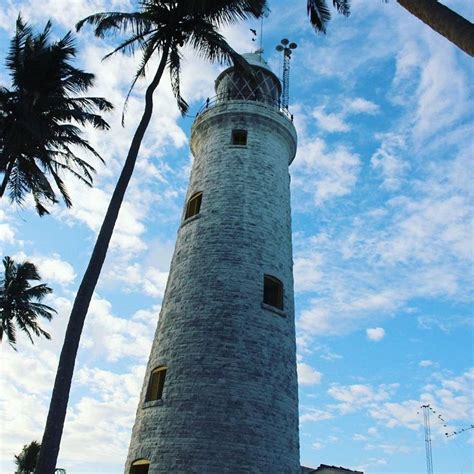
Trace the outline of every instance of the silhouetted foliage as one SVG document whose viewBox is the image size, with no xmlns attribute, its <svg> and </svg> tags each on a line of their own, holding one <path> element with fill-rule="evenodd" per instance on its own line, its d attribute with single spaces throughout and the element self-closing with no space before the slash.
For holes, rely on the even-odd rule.
<svg viewBox="0 0 474 474">
<path fill-rule="evenodd" d="M 110 127 L 96 111 L 109 111 L 113 106 L 104 98 L 80 96 L 93 85 L 94 75 L 76 68 L 70 64 L 76 53 L 75 42 L 70 32 L 58 41 L 51 41 L 51 22 L 47 23 L 43 31 L 37 35 L 19 16 L 6 60 L 6 65 L 11 77 L 11 88 L 0 87 L 0 173 L 5 174 L 0 189 L 0 197 L 8 190 L 11 201 L 21 205 L 28 194 L 32 194 L 39 215 L 48 214 L 45 203 L 52 204 L 58 202 L 51 180 L 57 188 L 66 206 L 70 207 L 72 203 L 62 178 L 64 172 L 71 174 L 88 185 L 92 185 L 94 168 L 76 153 L 82 149 L 100 159 L 99 155 L 82 136 L 82 126 L 89 124 L 102 130 Z"/>
<path fill-rule="evenodd" d="M 50 321 L 56 310 L 46 305 L 40 303 L 46 295 L 52 293 L 52 289 L 45 284 L 31 286 L 30 281 L 37 281 L 41 279 L 35 265 L 27 261 L 17 264 L 8 256 L 3 258 L 4 273 L 0 283 L 0 317 L 1 321 L 0 332 L 0 342 L 5 334 L 11 346 L 15 349 L 16 341 L 16 327 L 25 333 L 34 344 L 32 334 L 50 339 L 50 334 L 43 330 L 37 323 L 38 317 L 42 317 Z"/>
<path fill-rule="evenodd" d="M 307 0 L 307 11 L 311 24 L 317 32 L 326 33 L 326 24 L 330 21 L 331 17 L 330 9 L 326 0 Z M 350 0 L 332 0 L 333 5 L 339 13 L 349 17 L 350 14 Z"/>
<path fill-rule="evenodd" d="M 14 456 L 15 458 L 15 463 L 17 467 L 15 474 L 30 474 L 34 472 L 40 450 L 41 445 L 36 441 L 32 441 L 29 445 L 24 445 L 22 450 L 20 454 Z"/>
</svg>

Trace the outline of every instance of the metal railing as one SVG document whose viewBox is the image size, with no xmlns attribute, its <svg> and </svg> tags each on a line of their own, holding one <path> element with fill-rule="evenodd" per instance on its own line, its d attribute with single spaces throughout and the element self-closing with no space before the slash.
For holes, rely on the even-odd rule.
<svg viewBox="0 0 474 474">
<path fill-rule="evenodd" d="M 275 109 L 280 113 L 286 117 L 293 123 L 293 114 L 290 113 L 287 108 L 283 107 L 281 101 L 277 100 L 272 97 L 257 93 L 256 93 L 251 97 L 246 96 L 239 97 L 234 93 L 229 93 L 227 94 L 220 94 L 206 100 L 206 101 L 196 114 L 197 117 L 207 110 L 216 106 L 231 102 L 237 102 L 248 101 L 260 103 Z"/>
</svg>

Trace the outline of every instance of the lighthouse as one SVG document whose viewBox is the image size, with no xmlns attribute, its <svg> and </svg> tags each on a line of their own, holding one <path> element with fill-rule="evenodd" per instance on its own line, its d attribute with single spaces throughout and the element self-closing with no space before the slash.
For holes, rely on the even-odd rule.
<svg viewBox="0 0 474 474">
<path fill-rule="evenodd" d="M 125 468 L 125 474 L 170 473 L 299 473 L 298 406 L 291 227 L 289 166 L 295 157 L 297 142 L 296 132 L 287 108 L 281 106 L 282 84 L 259 53 L 243 54 L 254 71 L 252 78 L 231 66 L 218 76 L 215 83 L 216 97 L 207 101 L 192 125 L 190 144 L 194 159 L 161 311 L 144 379 Z"/>
</svg>

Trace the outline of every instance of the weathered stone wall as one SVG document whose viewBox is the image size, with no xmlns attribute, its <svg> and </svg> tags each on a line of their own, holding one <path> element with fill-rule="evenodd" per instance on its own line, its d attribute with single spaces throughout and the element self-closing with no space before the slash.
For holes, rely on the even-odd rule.
<svg viewBox="0 0 474 474">
<path fill-rule="evenodd" d="M 129 472 L 131 462 L 142 457 L 151 460 L 150 473 L 299 473 L 298 411 L 292 263 L 290 199 L 288 166 L 296 151 L 296 135 L 292 123 L 275 109 L 261 104 L 243 101 L 224 104 L 209 109 L 196 119 L 192 129 L 191 146 L 195 158 L 186 199 L 196 192 L 203 191 L 201 210 L 198 215 L 183 222 L 179 230 L 168 282 L 142 391 L 125 471 Z M 264 273 L 275 276 L 284 283 L 284 309 L 281 313 L 262 306 Z M 150 372 L 160 364 L 168 367 L 162 400 L 143 404 Z M 233 146 L 230 141 L 232 129 L 248 129 L 247 147 Z"/>
</svg>

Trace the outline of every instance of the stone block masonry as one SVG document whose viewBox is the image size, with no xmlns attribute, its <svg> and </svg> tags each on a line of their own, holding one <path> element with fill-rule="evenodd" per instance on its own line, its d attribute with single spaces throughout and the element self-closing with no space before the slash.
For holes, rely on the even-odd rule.
<svg viewBox="0 0 474 474">
<path fill-rule="evenodd" d="M 296 132 L 289 119 L 272 106 L 250 101 L 228 101 L 213 106 L 197 117 L 192 129 L 191 144 L 194 160 L 186 201 L 197 192 L 203 192 L 200 213 L 184 221 L 180 226 L 166 290 L 142 390 L 125 470 L 128 474 L 134 461 L 144 459 L 150 461 L 148 473 L 299 473 L 298 413 L 289 177 L 288 167 L 296 153 Z M 274 276 L 284 284 L 284 306 L 281 312 L 263 304 L 264 274 Z M 151 371 L 164 365 L 167 370 L 161 401 L 144 402 Z M 247 144 L 243 146 L 232 145 L 231 138 L 234 129 L 247 130 Z"/>
</svg>

